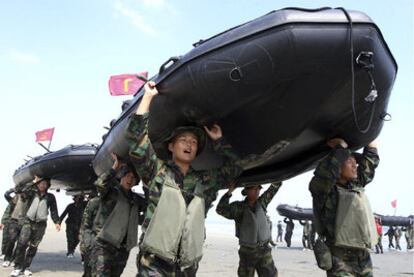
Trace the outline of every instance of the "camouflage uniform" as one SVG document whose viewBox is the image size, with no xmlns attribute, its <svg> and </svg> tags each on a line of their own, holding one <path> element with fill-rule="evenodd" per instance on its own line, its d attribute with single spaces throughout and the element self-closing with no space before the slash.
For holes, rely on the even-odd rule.
<svg viewBox="0 0 414 277">
<path fill-rule="evenodd" d="M 254 276 L 256 270 L 259 276 L 278 276 L 277 270 L 274 264 L 271 252 L 271 248 L 268 241 L 262 245 L 258 245 L 257 247 L 252 247 L 241 245 L 238 252 L 240 260 L 239 259 L 238 276 Z M 229 202 L 231 195 L 226 193 L 222 197 L 217 205 L 216 212 L 228 219 L 234 219 L 236 223 L 236 230 L 243 219 L 245 209 L 252 209 L 247 202 L 247 198 L 243 201 L 237 201 L 230 203 Z M 281 186 L 281 183 L 272 183 L 268 189 L 261 195 L 257 201 L 263 208 L 265 210 Z M 239 234 L 238 230 L 235 234 Z"/>
<path fill-rule="evenodd" d="M 395 247 L 393 243 L 393 241 L 395 230 L 392 226 L 390 226 L 387 231 L 384 235 L 384 236 L 388 236 L 389 242 L 388 248 L 390 249 L 391 248 L 395 248 Z"/>
<path fill-rule="evenodd" d="M 299 221 L 302 226 L 303 224 L 303 229 L 302 242 L 304 249 L 308 249 L 312 250 L 313 248 L 311 240 L 311 236 L 312 232 L 311 222 L 307 221 L 303 222 L 304 221 Z"/>
<path fill-rule="evenodd" d="M 15 205 L 15 203 L 11 200 L 8 205 L 2 216 L 1 223 L 3 226 L 2 242 L 1 251 L 1 252 L 4 256 L 6 252 L 7 243 L 10 239 L 9 238 L 9 225 L 11 217 L 11 215 L 14 209 Z"/>
<path fill-rule="evenodd" d="M 67 220 L 65 221 L 66 225 L 67 249 L 67 254 L 73 254 L 79 242 L 79 231 L 81 223 L 83 212 L 85 208 L 85 203 L 86 202 L 82 201 L 78 203 L 72 203 L 67 206 L 64 211 L 59 218 L 59 222 L 62 222 L 67 214 L 68 216 Z"/>
<path fill-rule="evenodd" d="M 47 221 L 43 221 L 37 222 L 33 221 L 26 217 L 20 233 L 15 252 L 15 268 L 25 270 L 23 269 L 29 268 L 36 253 L 39 245 L 45 233 Z M 50 211 L 51 218 L 55 224 L 59 224 L 59 219 L 56 201 L 55 196 L 52 194 L 47 192 L 42 196 L 38 194 L 37 190 L 33 190 L 28 193 L 28 200 L 31 204 L 37 194 L 40 199 L 46 199 L 47 207 Z"/>
<path fill-rule="evenodd" d="M 395 247 L 396 250 L 402 250 L 400 244 L 400 240 L 402 233 L 401 229 L 398 227 L 396 227 L 395 230 L 394 235 L 396 244 Z"/>
<path fill-rule="evenodd" d="M 203 184 L 206 188 L 203 193 L 206 209 L 206 214 L 212 203 L 217 197 L 217 191 L 226 187 L 229 182 L 240 174 L 242 169 L 234 164 L 239 158 L 234 152 L 230 145 L 224 143 L 224 139 L 220 139 L 213 142 L 214 149 L 224 155 L 226 159 L 223 165 L 219 168 L 203 171 L 196 171 L 191 166 L 188 172 L 184 177 L 177 165 L 171 160 L 165 161 L 158 159 L 150 141 L 148 135 L 148 113 L 144 115 L 133 115 L 130 120 L 127 131 L 127 138 L 129 143 L 130 153 L 130 157 L 139 175 L 143 181 L 148 187 L 149 192 L 148 207 L 145 214 L 145 218 L 142 226 L 144 231 L 147 227 L 155 211 L 162 192 L 163 182 L 167 172 L 175 176 L 175 182 L 179 185 L 182 191 L 187 204 L 194 198 L 192 194 L 197 184 Z M 178 264 L 166 266 L 155 256 L 151 259 L 147 259 L 152 253 L 142 253 L 136 257 L 139 268 L 138 276 L 157 276 L 149 272 L 164 272 L 165 275 L 175 276 L 175 268 L 179 266 Z"/>
<path fill-rule="evenodd" d="M 136 216 L 139 218 L 141 212 L 145 211 L 146 207 L 145 199 L 130 190 L 126 192 L 121 188 L 119 182 L 115 179 L 116 173 L 112 168 L 109 173 L 105 173 L 100 176 L 95 183 L 95 184 L 100 195 L 100 205 L 95 217 L 93 224 L 93 233 L 97 236 L 102 229 L 106 220 L 110 215 L 114 209 L 117 202 L 117 194 L 122 193 L 126 196 L 130 204 L 135 203 L 139 206 L 139 212 Z M 125 268 L 129 254 L 129 250 L 126 249 L 126 242 L 124 241 L 119 248 L 118 248 L 111 244 L 98 238 L 95 238 L 92 252 L 94 259 L 94 267 L 92 271 L 92 276 L 97 276 L 101 277 L 106 276 L 120 276 Z"/>
<path fill-rule="evenodd" d="M 285 234 L 284 238 L 288 248 L 289 247 L 291 246 L 291 238 L 293 234 L 294 226 L 293 220 L 286 218 L 283 219 L 284 223 L 286 223 Z"/>
<path fill-rule="evenodd" d="M 80 249 L 82 254 L 84 258 L 84 268 L 83 277 L 92 277 L 92 270 L 94 266 L 93 258 L 92 254 L 92 250 L 95 239 L 95 234 L 93 230 L 93 223 L 100 204 L 100 197 L 95 197 L 89 201 L 85 208 L 82 220 L 80 231 L 80 238 L 81 236 L 80 245 Z"/>
<path fill-rule="evenodd" d="M 14 250 L 17 241 L 21 232 L 25 217 L 26 211 L 27 213 L 29 199 L 28 198 L 28 192 L 33 189 L 32 185 L 24 188 L 20 187 L 16 190 L 16 203 L 15 210 L 11 214 L 8 226 L 8 240 L 5 246 L 5 260 L 10 262 L 14 260 L 15 254 Z M 21 214 L 13 214 L 17 211 L 19 204 L 22 204 L 21 209 L 22 207 Z M 6 198 L 7 191 L 5 195 Z"/>
<path fill-rule="evenodd" d="M 314 173 L 314 176 L 310 183 L 309 190 L 311 191 L 313 199 L 313 207 L 316 229 L 319 235 L 326 237 L 326 244 L 330 247 L 333 259 L 333 268 L 327 272 L 327 276 L 373 276 L 371 258 L 367 249 L 360 250 L 334 246 L 335 242 L 335 222 L 339 195 L 338 194 L 337 186 L 340 177 L 342 164 L 348 159 L 351 154 L 349 150 L 338 146 L 332 150 L 328 156 L 320 162 Z M 357 180 L 347 183 L 348 188 L 363 187 L 372 181 L 374 176 L 375 170 L 379 163 L 379 159 L 376 148 L 365 147 L 362 157 L 358 161 L 358 176 Z"/>
</svg>

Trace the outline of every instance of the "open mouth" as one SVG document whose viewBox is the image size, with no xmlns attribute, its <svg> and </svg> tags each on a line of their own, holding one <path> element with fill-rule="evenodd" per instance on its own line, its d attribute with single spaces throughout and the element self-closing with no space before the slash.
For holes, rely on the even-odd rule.
<svg viewBox="0 0 414 277">
<path fill-rule="evenodd" d="M 191 150 L 187 149 L 183 151 L 185 152 L 183 153 L 187 154 L 191 154 Z"/>
</svg>

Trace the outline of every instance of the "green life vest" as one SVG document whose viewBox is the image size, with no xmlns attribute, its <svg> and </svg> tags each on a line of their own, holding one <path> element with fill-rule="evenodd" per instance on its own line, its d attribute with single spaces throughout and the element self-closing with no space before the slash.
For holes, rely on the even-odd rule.
<svg viewBox="0 0 414 277">
<path fill-rule="evenodd" d="M 346 247 L 362 249 L 370 249 L 377 243 L 378 237 L 375 221 L 368 199 L 365 194 L 363 188 L 355 188 L 350 190 L 337 186 L 338 194 L 338 202 L 335 226 L 335 245 L 341 247 Z"/>
<path fill-rule="evenodd" d="M 120 247 L 126 236 L 127 236 L 126 244 L 126 248 L 128 251 L 137 245 L 138 225 L 139 210 L 138 206 L 135 202 L 131 203 L 127 197 L 120 190 L 117 196 L 117 200 L 114 208 L 106 220 L 102 228 L 97 235 L 97 239 L 98 238 L 107 242 L 118 248 Z"/>
<path fill-rule="evenodd" d="M 42 200 L 38 195 L 36 195 L 33 200 L 27 212 L 27 217 L 31 220 L 35 222 L 43 222 L 47 221 L 48 213 L 47 198 L 43 196 Z"/>
<path fill-rule="evenodd" d="M 183 268 L 191 266 L 199 262 L 202 257 L 202 250 L 205 234 L 205 202 L 201 191 L 202 185 L 196 185 L 195 195 L 187 207 L 180 189 L 172 177 L 167 174 L 163 184 L 161 195 L 158 203 L 144 236 L 141 246 L 142 250 L 154 254 L 158 257 L 172 264 L 177 262 Z"/>
<path fill-rule="evenodd" d="M 22 196 L 18 194 L 18 198 L 16 204 L 16 205 L 12 213 L 11 218 L 20 221 L 22 221 L 26 215 L 28 208 L 28 203 L 27 199 L 23 199 L 23 197 Z"/>
<path fill-rule="evenodd" d="M 270 223 L 266 216 L 266 213 L 263 207 L 256 201 L 255 207 L 255 211 L 253 212 L 248 205 L 245 205 L 241 222 L 236 225 L 236 234 L 239 239 L 239 244 L 243 246 L 254 247 L 265 244 L 269 241 L 271 237 L 270 228 Z"/>
</svg>

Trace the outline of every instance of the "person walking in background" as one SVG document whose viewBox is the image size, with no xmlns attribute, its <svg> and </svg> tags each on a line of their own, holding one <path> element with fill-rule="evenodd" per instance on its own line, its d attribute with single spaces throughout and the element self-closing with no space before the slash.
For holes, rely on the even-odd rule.
<svg viewBox="0 0 414 277">
<path fill-rule="evenodd" d="M 400 228 L 396 226 L 395 229 L 394 234 L 396 245 L 395 244 L 395 249 L 400 251 L 402 250 L 400 245 L 400 241 L 402 234 L 402 232 Z"/>
<path fill-rule="evenodd" d="M 272 183 L 266 191 L 259 197 L 261 185 L 247 187 L 242 190 L 242 195 L 247 197 L 242 201 L 237 201 L 229 203 L 230 199 L 235 188 L 235 182 L 232 182 L 227 193 L 222 196 L 216 208 L 216 212 L 226 218 L 235 220 L 236 226 L 236 235 L 239 240 L 239 259 L 238 276 L 244 276 L 253 277 L 256 271 L 259 277 L 264 276 L 262 277 L 278 276 L 277 270 L 274 264 L 269 244 L 271 239 L 271 229 L 266 214 L 266 210 L 268 205 L 281 187 L 282 183 Z"/>
<path fill-rule="evenodd" d="M 3 214 L 2 219 L 1 217 L 0 229 L 3 232 L 2 237 L 1 251 L 0 260 L 4 260 L 6 251 L 7 243 L 9 240 L 9 223 L 14 209 L 17 201 L 17 196 L 15 196 L 11 198 L 7 198 L 5 199 L 9 202 L 8 203 L 7 207 Z"/>
<path fill-rule="evenodd" d="M 283 232 L 283 228 L 282 223 L 279 219 L 277 226 L 277 237 L 276 242 L 282 242 Z"/>
<path fill-rule="evenodd" d="M 78 195 L 73 197 L 73 203 L 69 204 L 59 218 L 60 224 L 68 214 L 68 216 L 65 222 L 66 224 L 67 251 L 66 257 L 73 258 L 75 250 L 79 242 L 79 233 L 83 212 L 86 204 L 85 203 L 83 195 Z"/>
<path fill-rule="evenodd" d="M 388 236 L 389 242 L 388 248 L 391 249 L 391 248 L 395 248 L 394 243 L 393 245 L 393 240 L 395 232 L 394 228 L 392 227 L 394 226 L 390 226 L 387 231 L 387 232 L 383 235 Z"/>
<path fill-rule="evenodd" d="M 304 221 L 300 220 L 299 222 L 303 227 L 303 233 L 302 237 L 303 251 L 308 250 L 312 250 L 311 238 L 311 234 L 312 230 L 310 221 L 308 220 Z"/>
<path fill-rule="evenodd" d="M 284 238 L 288 248 L 289 247 L 291 246 L 291 239 L 293 234 L 294 226 L 293 220 L 289 218 L 284 218 L 284 223 L 286 223 L 285 233 L 285 237 Z"/>
<path fill-rule="evenodd" d="M 382 237 L 382 231 L 381 218 L 377 216 L 375 218 L 377 234 L 378 234 L 378 242 L 375 246 L 376 252 L 376 254 L 380 254 L 379 253 L 383 254 Z"/>
</svg>

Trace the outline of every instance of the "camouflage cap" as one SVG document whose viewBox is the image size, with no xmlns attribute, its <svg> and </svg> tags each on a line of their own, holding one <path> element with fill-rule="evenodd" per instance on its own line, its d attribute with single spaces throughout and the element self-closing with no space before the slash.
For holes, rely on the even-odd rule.
<svg viewBox="0 0 414 277">
<path fill-rule="evenodd" d="M 47 181 L 48 183 L 48 187 L 52 186 L 51 185 L 51 178 L 49 177 L 40 177 L 40 179 L 33 183 L 33 185 L 37 185 L 43 181 Z"/>
<path fill-rule="evenodd" d="M 241 192 L 242 195 L 245 196 L 247 195 L 247 191 L 252 188 L 258 186 L 260 190 L 261 188 L 262 190 L 262 185 L 253 185 L 251 186 L 245 187 Z"/>
</svg>

